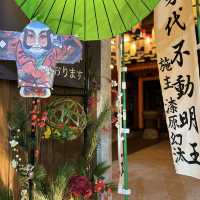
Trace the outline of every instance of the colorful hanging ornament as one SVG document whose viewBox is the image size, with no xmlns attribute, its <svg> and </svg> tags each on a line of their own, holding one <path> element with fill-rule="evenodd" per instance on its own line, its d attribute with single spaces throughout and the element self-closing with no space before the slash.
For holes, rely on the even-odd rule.
<svg viewBox="0 0 200 200">
<path fill-rule="evenodd" d="M 87 123 L 87 118 L 83 107 L 77 102 L 71 99 L 66 99 L 60 98 L 50 103 L 48 110 L 47 130 L 43 133 L 45 138 L 49 138 L 50 136 L 50 132 L 49 132 L 51 129 L 52 136 L 55 138 L 60 139 L 73 140 L 79 137 L 83 132 L 86 127 Z"/>
<path fill-rule="evenodd" d="M 53 82 L 55 73 L 55 68 L 57 63 L 70 64 L 80 61 L 82 54 L 82 46 L 79 40 L 74 37 L 70 36 L 60 36 L 53 34 L 49 27 L 45 24 L 38 21 L 31 21 L 24 29 L 22 33 L 18 32 L 6 31 L 0 31 L 0 59 L 5 60 L 15 60 L 17 65 L 18 79 L 18 85 L 20 88 L 20 95 L 23 97 L 36 97 L 45 98 L 49 97 L 51 93 L 50 90 L 53 86 Z"/>
</svg>

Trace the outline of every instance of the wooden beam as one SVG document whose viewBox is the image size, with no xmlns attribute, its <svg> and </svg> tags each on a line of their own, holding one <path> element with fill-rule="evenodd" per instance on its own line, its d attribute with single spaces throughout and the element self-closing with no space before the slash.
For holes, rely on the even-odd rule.
<svg viewBox="0 0 200 200">
<path fill-rule="evenodd" d="M 128 72 L 136 72 L 148 70 L 158 70 L 158 67 L 156 62 L 153 62 L 149 63 L 140 63 L 132 64 L 128 65 Z"/>
<path fill-rule="evenodd" d="M 148 81 L 159 80 L 159 76 L 153 76 L 149 77 L 142 77 L 143 81 Z"/>
</svg>

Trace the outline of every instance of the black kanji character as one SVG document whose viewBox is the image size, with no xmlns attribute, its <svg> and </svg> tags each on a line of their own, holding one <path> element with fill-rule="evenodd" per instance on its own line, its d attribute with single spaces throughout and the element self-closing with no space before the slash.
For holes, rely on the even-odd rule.
<svg viewBox="0 0 200 200">
<path fill-rule="evenodd" d="M 173 131 L 171 137 L 172 141 L 171 144 L 173 145 L 175 145 L 173 144 L 182 145 L 182 135 L 180 134 L 174 134 Z"/>
<path fill-rule="evenodd" d="M 182 50 L 183 45 L 185 41 L 186 40 L 181 40 L 179 43 L 173 46 L 172 47 L 177 51 L 174 51 L 175 55 L 174 59 L 172 61 L 171 59 L 171 64 L 174 64 L 175 60 L 177 62 L 180 67 L 182 67 L 183 63 L 183 54 L 190 55 L 190 52 L 186 50 L 182 52 L 181 50 Z"/>
<path fill-rule="evenodd" d="M 169 4 L 174 5 L 176 4 L 176 0 L 164 0 L 167 2 L 166 6 L 166 8 Z"/>
<path fill-rule="evenodd" d="M 190 81 L 190 75 L 186 75 L 187 77 L 187 82 L 185 86 L 186 87 L 185 90 L 185 94 L 188 93 L 188 96 L 191 97 L 192 97 L 194 89 L 194 83 Z"/>
<path fill-rule="evenodd" d="M 199 153 L 196 151 L 197 143 L 190 143 L 191 147 L 192 145 L 193 151 L 194 152 L 190 153 L 190 157 L 191 156 L 193 160 L 191 161 L 189 161 L 191 165 L 192 164 L 200 164 L 199 160 L 198 162 L 197 160 L 199 156 Z"/>
<path fill-rule="evenodd" d="M 185 23 L 182 24 L 179 22 L 180 14 L 177 14 L 176 11 L 173 11 L 173 17 L 168 17 L 170 18 L 168 18 L 168 22 L 165 28 L 166 31 L 167 29 L 167 35 L 169 36 L 171 32 L 173 26 L 176 24 L 183 30 L 187 29 L 186 28 L 186 27 Z M 182 11 L 182 7 L 181 8 L 180 6 L 179 11 Z M 172 20 L 174 18 L 173 22 Z"/>
<path fill-rule="evenodd" d="M 165 90 L 171 88 L 173 88 L 173 85 L 169 85 L 171 84 L 170 77 L 169 76 L 165 76 L 164 81 L 165 81 L 164 85 L 165 83 L 165 89 L 164 87 Z"/>
<path fill-rule="evenodd" d="M 160 64 L 159 62 L 160 66 L 160 69 L 163 73 L 166 68 L 166 71 L 171 71 L 172 69 L 170 59 L 166 57 L 160 59 Z"/>
<path fill-rule="evenodd" d="M 189 107 L 189 123 L 190 121 L 189 125 L 190 123 L 189 130 L 191 130 L 192 126 L 194 127 L 197 133 L 199 133 L 198 130 L 198 126 L 196 118 L 195 108 L 193 105 L 190 109 Z"/>
<path fill-rule="evenodd" d="M 187 124 L 188 124 L 188 119 L 187 112 L 185 111 L 181 114 L 179 114 L 179 117 L 181 124 L 179 125 L 181 129 L 183 127 Z"/>
<path fill-rule="evenodd" d="M 171 96 L 169 101 L 167 100 L 169 105 L 168 106 L 167 111 L 166 111 L 169 115 L 169 113 L 173 113 L 177 112 L 177 104 L 175 100 L 175 98 L 174 100 Z"/>
<path fill-rule="evenodd" d="M 179 127 L 177 123 L 177 115 L 172 115 L 174 116 L 170 116 L 168 117 L 169 121 L 169 128 L 173 128 L 175 131 L 177 127 Z"/>
<path fill-rule="evenodd" d="M 184 89 L 185 87 L 184 82 L 185 84 L 185 80 L 184 80 L 182 75 L 178 75 L 177 81 L 172 85 L 174 85 L 176 90 L 178 93 L 178 99 L 180 99 L 185 93 Z"/>
<path fill-rule="evenodd" d="M 184 155 L 185 155 L 185 152 L 183 151 L 182 150 L 180 147 L 177 147 L 178 151 L 176 153 L 177 158 L 176 159 L 176 163 L 178 163 L 180 161 L 184 161 L 188 163 L 188 162 Z"/>
<path fill-rule="evenodd" d="M 190 143 L 191 147 L 192 145 L 193 151 L 194 152 L 190 153 L 190 158 L 191 156 L 192 160 L 187 160 L 185 156 L 184 157 L 185 153 L 186 152 L 182 151 L 183 150 L 179 147 L 177 147 L 178 151 L 173 155 L 177 156 L 176 161 L 177 164 L 179 161 L 184 161 L 189 164 L 196 164 L 200 165 L 200 162 L 198 161 L 199 155 L 200 154 L 196 151 L 197 143 Z"/>
<path fill-rule="evenodd" d="M 177 99 L 180 99 L 183 95 L 188 94 L 189 97 L 192 97 L 194 88 L 194 83 L 190 81 L 190 75 L 187 75 L 187 83 L 185 83 L 186 81 L 184 80 L 182 75 L 178 75 L 176 82 L 172 85 L 176 86 L 174 87 L 178 93 L 177 92 L 178 96 Z"/>
</svg>

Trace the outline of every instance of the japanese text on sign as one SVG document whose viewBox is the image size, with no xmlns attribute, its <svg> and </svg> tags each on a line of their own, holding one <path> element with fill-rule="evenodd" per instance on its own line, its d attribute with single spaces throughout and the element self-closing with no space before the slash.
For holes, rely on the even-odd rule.
<svg viewBox="0 0 200 200">
<path fill-rule="evenodd" d="M 196 41 L 194 19 L 192 13 L 192 1 L 161 0 L 161 1 L 155 12 L 155 28 L 157 43 L 158 64 L 160 80 L 162 89 L 164 105 L 165 107 L 166 120 L 168 127 L 173 158 L 176 170 L 177 173 L 200 178 L 200 160 L 199 156 L 200 150 L 200 140 L 199 127 L 200 117 L 199 112 L 200 110 L 199 101 L 200 103 L 199 74 L 196 47 Z M 167 13 L 164 16 L 163 13 Z"/>
</svg>

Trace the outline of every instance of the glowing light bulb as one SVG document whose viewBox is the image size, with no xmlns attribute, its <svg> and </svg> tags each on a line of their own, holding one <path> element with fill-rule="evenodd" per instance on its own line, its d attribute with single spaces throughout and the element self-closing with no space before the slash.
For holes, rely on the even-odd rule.
<svg viewBox="0 0 200 200">
<path fill-rule="evenodd" d="M 151 50 L 151 39 L 148 35 L 145 39 L 144 52 L 148 54 Z"/>
<path fill-rule="evenodd" d="M 113 70 L 114 69 L 114 65 L 112 64 L 110 64 L 110 69 Z"/>
<path fill-rule="evenodd" d="M 136 42 L 134 40 L 131 44 L 130 49 L 130 54 L 131 56 L 135 56 L 136 54 L 137 49 Z"/>
<path fill-rule="evenodd" d="M 130 42 L 130 35 L 128 34 L 124 34 L 124 42 Z"/>
</svg>

